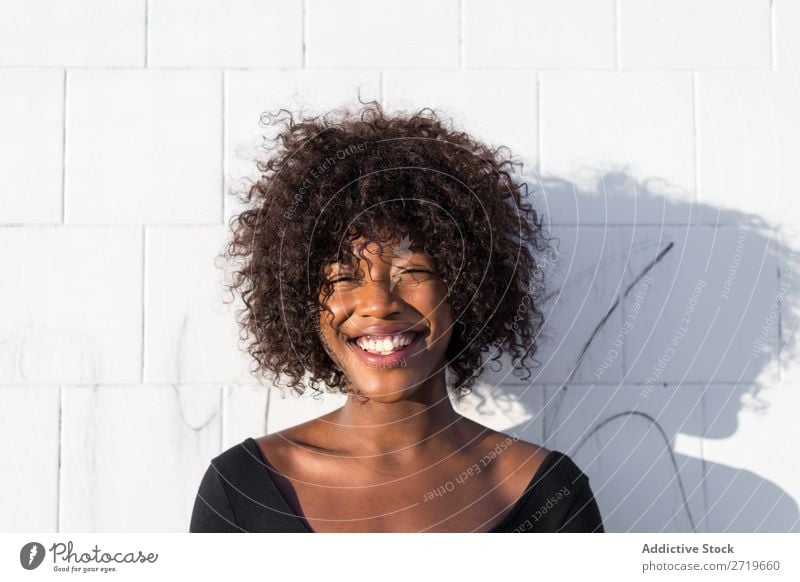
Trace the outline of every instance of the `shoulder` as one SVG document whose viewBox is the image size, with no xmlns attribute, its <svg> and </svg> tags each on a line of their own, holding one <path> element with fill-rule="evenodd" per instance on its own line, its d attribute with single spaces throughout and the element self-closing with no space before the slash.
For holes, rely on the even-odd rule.
<svg viewBox="0 0 800 582">
<path fill-rule="evenodd" d="M 254 439 L 248 438 L 224 451 L 212 459 L 201 482 L 196 499 L 190 528 L 191 532 L 225 532 L 229 531 L 252 532 L 297 532 L 302 530 L 282 499 L 271 478 L 265 462 Z"/>
<path fill-rule="evenodd" d="M 288 475 L 313 480 L 325 479 L 330 473 L 333 461 L 347 456 L 348 452 L 331 433 L 331 428 L 335 421 L 336 410 L 320 417 L 253 439 L 263 457 L 280 481 L 283 476 Z"/>
<path fill-rule="evenodd" d="M 258 466 L 263 466 L 263 462 L 259 457 L 257 448 L 254 443 L 253 439 L 248 438 L 241 442 L 230 447 L 211 459 L 208 469 L 208 473 L 215 473 L 223 482 L 230 483 L 235 482 L 248 475 L 252 476 L 254 468 Z"/>
<path fill-rule="evenodd" d="M 197 491 L 190 523 L 190 532 L 235 532 L 244 531 L 240 526 L 237 516 L 237 509 L 233 499 L 232 493 L 241 482 L 247 464 L 245 459 L 242 455 L 244 451 L 242 444 L 230 448 L 212 459 L 203 476 Z"/>
<path fill-rule="evenodd" d="M 549 449 L 541 445 L 521 439 L 515 432 L 510 434 L 485 428 L 486 436 L 482 442 L 482 446 L 488 451 L 491 458 L 503 459 L 503 464 L 522 470 L 532 477 L 538 472 L 540 477 L 583 484 L 588 481 L 588 477 L 574 461 L 570 456 L 556 449 Z"/>
<path fill-rule="evenodd" d="M 552 449 L 538 469 L 526 497 L 516 513 L 514 528 L 508 531 L 523 532 L 604 532 L 602 518 L 591 488 L 589 478 L 568 454 Z"/>
<path fill-rule="evenodd" d="M 476 433 L 472 441 L 476 443 L 470 456 L 476 459 L 476 464 L 495 486 L 500 494 L 511 504 L 527 493 L 534 477 L 551 458 L 551 451 L 543 446 L 523 439 L 515 433 L 509 434 L 491 429 L 471 420 L 468 428 Z"/>
<path fill-rule="evenodd" d="M 568 454 L 555 449 L 548 449 L 542 446 L 516 439 L 514 442 L 514 449 L 510 447 L 508 459 L 511 464 L 526 468 L 526 474 L 533 479 L 531 485 L 537 488 L 537 492 L 561 490 L 566 496 L 571 492 L 588 490 L 589 478 Z M 512 434 L 510 438 L 515 439 Z"/>
<path fill-rule="evenodd" d="M 499 473 L 512 473 L 517 474 L 521 477 L 527 476 L 526 484 L 542 465 L 551 458 L 551 451 L 543 446 L 523 439 L 515 433 L 510 434 L 494 430 L 470 420 L 473 424 L 475 430 L 480 431 L 478 450 L 482 457 L 481 462 L 483 466 L 491 462 Z"/>
<path fill-rule="evenodd" d="M 258 448 L 261 455 L 267 462 L 268 466 L 276 471 L 279 475 L 296 474 L 298 470 L 302 469 L 304 473 L 311 473 L 320 461 L 320 456 L 314 453 L 324 450 L 324 439 L 320 439 L 316 434 L 316 424 L 312 421 L 253 439 Z"/>
<path fill-rule="evenodd" d="M 207 468 L 201 484 L 201 489 L 217 487 L 227 490 L 241 486 L 248 481 L 253 480 L 259 467 L 263 468 L 264 464 L 258 454 L 258 450 L 253 440 L 249 438 L 228 448 L 211 459 Z"/>
</svg>

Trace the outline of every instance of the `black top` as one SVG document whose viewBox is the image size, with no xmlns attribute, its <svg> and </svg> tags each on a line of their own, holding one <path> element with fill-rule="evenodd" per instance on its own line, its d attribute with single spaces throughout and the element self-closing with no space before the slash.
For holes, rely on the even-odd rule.
<svg viewBox="0 0 800 582">
<path fill-rule="evenodd" d="M 294 513 L 273 480 L 259 445 L 250 437 L 213 458 L 201 482 L 191 518 L 190 532 L 257 532 L 314 533 L 303 518 Z M 553 450 L 548 455 L 506 518 L 488 532 L 604 532 L 601 516 L 589 485 L 589 480 L 566 454 Z"/>
</svg>

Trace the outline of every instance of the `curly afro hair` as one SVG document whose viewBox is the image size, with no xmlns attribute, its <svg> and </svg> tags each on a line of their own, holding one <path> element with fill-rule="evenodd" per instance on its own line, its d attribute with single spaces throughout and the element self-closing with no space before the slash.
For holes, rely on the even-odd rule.
<svg viewBox="0 0 800 582">
<path fill-rule="evenodd" d="M 489 351 L 494 362 L 507 352 L 514 358 L 514 367 L 530 371 L 543 318 L 539 303 L 545 291 L 538 253 L 550 249 L 540 216 L 525 199 L 530 195 L 526 184 L 513 178 L 516 162 L 507 147 L 492 148 L 454 127 L 452 122 L 428 107 L 413 113 L 387 113 L 377 101 L 361 102 L 358 111 L 341 108 L 322 116 L 298 117 L 283 109 L 266 117 L 279 132 L 268 144 L 269 156 L 256 162 L 262 177 L 237 194 L 244 209 L 230 220 L 232 234 L 222 254 L 235 264 L 228 290 L 241 293 L 244 306 L 237 312 L 240 335 L 256 364 L 250 371 L 286 377 L 295 392 L 304 393 L 304 376 L 314 392 L 330 391 L 347 392 L 345 375 L 328 355 L 319 332 L 319 315 L 332 291 L 324 275 L 325 266 L 334 261 L 357 265 L 351 244 L 360 237 L 379 242 L 409 235 L 436 261 L 456 321 L 443 365 L 451 372 L 448 386 L 461 399 L 484 370 Z"/>
</svg>

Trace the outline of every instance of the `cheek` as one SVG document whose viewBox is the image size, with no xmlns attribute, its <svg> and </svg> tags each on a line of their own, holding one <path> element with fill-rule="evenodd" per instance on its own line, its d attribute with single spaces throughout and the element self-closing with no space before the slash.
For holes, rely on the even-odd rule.
<svg viewBox="0 0 800 582">
<path fill-rule="evenodd" d="M 453 332 L 454 317 L 452 307 L 448 300 L 447 290 L 443 283 L 441 285 L 441 292 L 437 297 L 437 302 L 435 306 L 435 318 L 439 332 L 444 340 L 444 346 L 448 344 Z"/>
<path fill-rule="evenodd" d="M 331 312 L 326 311 L 322 313 L 319 330 L 322 337 L 327 340 L 333 340 L 337 335 L 335 330 L 341 322 L 341 315 L 335 310 Z"/>
<path fill-rule="evenodd" d="M 334 324 L 336 320 L 336 313 L 320 310 L 318 321 L 317 331 L 324 348 L 330 356 L 337 360 L 335 350 L 336 334 Z"/>
<path fill-rule="evenodd" d="M 443 336 L 445 347 L 449 342 L 450 338 L 452 337 L 454 320 L 451 307 L 448 303 L 444 303 L 438 308 L 442 313 L 442 315 L 438 322 L 440 326 L 440 331 L 442 338 Z"/>
<path fill-rule="evenodd" d="M 335 294 L 328 298 L 325 304 L 326 308 L 324 311 L 320 306 L 318 309 L 321 315 L 320 326 L 321 330 L 327 330 L 327 333 L 331 333 L 331 328 L 339 325 L 346 318 L 345 314 L 347 310 L 345 303 L 340 297 Z M 322 304 L 323 297 L 321 295 L 318 301 Z"/>
<path fill-rule="evenodd" d="M 331 323 L 331 313 L 325 313 L 321 321 L 321 324 L 318 330 L 318 334 L 324 350 L 332 360 L 335 367 L 342 371 L 347 364 L 348 356 L 347 349 L 342 342 Z"/>
<path fill-rule="evenodd" d="M 426 294 L 424 301 L 426 305 L 426 310 L 432 320 L 452 322 L 452 310 L 448 300 L 447 291 L 442 282 L 438 286 Z"/>
<path fill-rule="evenodd" d="M 406 300 L 426 319 L 432 323 L 435 329 L 435 333 L 439 337 L 449 338 L 452 333 L 453 320 L 454 321 L 452 308 L 447 300 L 446 289 L 442 283 L 439 286 L 427 289 L 421 289 L 417 292 L 409 295 Z"/>
</svg>

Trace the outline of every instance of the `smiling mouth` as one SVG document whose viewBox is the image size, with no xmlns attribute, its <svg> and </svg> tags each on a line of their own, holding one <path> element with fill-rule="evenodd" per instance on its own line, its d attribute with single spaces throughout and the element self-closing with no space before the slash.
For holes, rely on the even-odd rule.
<svg viewBox="0 0 800 582">
<path fill-rule="evenodd" d="M 396 353 L 403 352 L 423 334 L 417 332 L 409 331 L 394 334 L 380 335 L 366 335 L 347 341 L 353 348 L 368 354 L 379 356 L 388 356 Z"/>
</svg>

